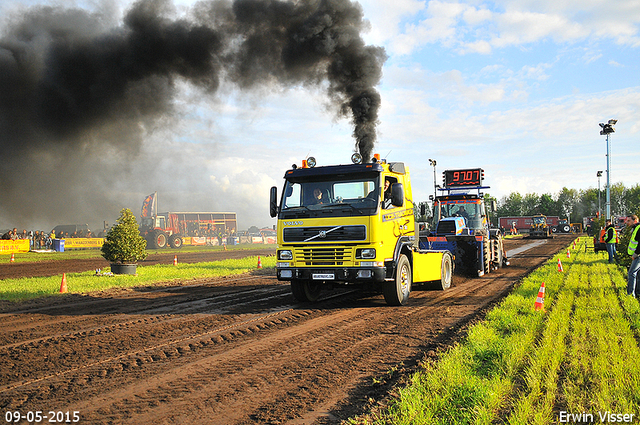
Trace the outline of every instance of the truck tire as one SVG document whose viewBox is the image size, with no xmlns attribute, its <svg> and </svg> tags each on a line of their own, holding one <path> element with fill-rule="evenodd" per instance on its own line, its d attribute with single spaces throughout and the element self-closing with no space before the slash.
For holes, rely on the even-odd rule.
<svg viewBox="0 0 640 425">
<path fill-rule="evenodd" d="M 161 230 L 155 230 L 152 234 L 152 245 L 154 249 L 161 249 L 166 247 L 167 245 L 167 237 L 166 233 Z"/>
<path fill-rule="evenodd" d="M 316 282 L 297 280 L 291 280 L 291 290 L 294 297 L 297 301 L 302 302 L 314 302 L 318 300 L 321 292 L 321 284 Z"/>
<path fill-rule="evenodd" d="M 183 241 L 181 237 L 177 235 L 173 235 L 169 237 L 169 242 L 168 242 L 171 247 L 171 248 L 178 249 L 182 247 L 183 245 Z"/>
<path fill-rule="evenodd" d="M 384 298 L 388 305 L 393 306 L 399 306 L 407 303 L 411 291 L 412 281 L 412 274 L 411 265 L 406 255 L 401 254 L 397 263 L 395 278 L 394 280 L 385 282 L 383 290 Z"/>
<path fill-rule="evenodd" d="M 445 290 L 450 288 L 452 280 L 453 268 L 453 263 L 451 255 L 447 251 L 443 255 L 441 263 L 441 268 L 440 289 Z"/>
</svg>

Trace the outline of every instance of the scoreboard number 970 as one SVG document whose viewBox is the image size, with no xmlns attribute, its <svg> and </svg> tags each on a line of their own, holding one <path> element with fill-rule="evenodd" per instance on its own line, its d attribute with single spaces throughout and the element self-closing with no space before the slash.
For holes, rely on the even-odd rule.
<svg viewBox="0 0 640 425">
<path fill-rule="evenodd" d="M 480 168 L 473 169 L 447 170 L 443 172 L 444 178 L 444 186 L 448 188 L 452 187 L 473 186 L 480 186 L 484 177 L 484 171 Z"/>
</svg>

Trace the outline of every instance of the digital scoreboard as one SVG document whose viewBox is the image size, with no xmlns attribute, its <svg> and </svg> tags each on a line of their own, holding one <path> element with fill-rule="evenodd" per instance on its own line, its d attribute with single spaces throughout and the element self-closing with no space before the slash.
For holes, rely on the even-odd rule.
<svg viewBox="0 0 640 425">
<path fill-rule="evenodd" d="M 474 169 L 447 170 L 443 172 L 444 186 L 446 188 L 466 187 L 473 186 L 481 186 L 485 174 L 481 168 L 476 168 Z"/>
</svg>

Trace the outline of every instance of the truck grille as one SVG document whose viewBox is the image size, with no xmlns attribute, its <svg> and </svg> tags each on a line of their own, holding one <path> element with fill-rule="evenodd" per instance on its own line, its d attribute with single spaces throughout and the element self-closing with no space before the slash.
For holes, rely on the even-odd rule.
<svg viewBox="0 0 640 425">
<path fill-rule="evenodd" d="M 312 227 L 297 227 L 285 228 L 283 231 L 283 238 L 284 242 L 303 242 L 311 239 L 312 242 L 356 241 L 362 241 L 366 240 L 366 226 L 362 225 L 354 225 L 350 226 L 334 226 Z"/>
<path fill-rule="evenodd" d="M 344 263 L 350 261 L 352 257 L 352 248 L 348 247 L 324 248 L 301 248 L 295 249 L 295 258 L 297 263 L 303 263 L 307 266 L 335 266 L 344 265 Z"/>
</svg>

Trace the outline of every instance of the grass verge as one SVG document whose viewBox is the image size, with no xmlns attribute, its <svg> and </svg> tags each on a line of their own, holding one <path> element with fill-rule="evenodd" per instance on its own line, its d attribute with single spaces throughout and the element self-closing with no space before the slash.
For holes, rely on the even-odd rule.
<svg viewBox="0 0 640 425">
<path fill-rule="evenodd" d="M 187 280 L 245 273 L 257 269 L 257 255 L 243 258 L 191 264 L 138 266 L 137 271 L 137 276 L 123 275 L 96 275 L 95 271 L 66 274 L 68 293 L 83 293 L 119 287 L 126 287 L 147 286 L 175 280 Z M 38 297 L 58 295 L 62 280 L 62 275 L 57 276 L 32 278 L 6 279 L 1 281 L 0 290 L 0 300 L 11 301 L 22 301 Z M 263 268 L 274 268 L 276 260 L 274 256 L 260 257 Z"/>
<path fill-rule="evenodd" d="M 626 281 L 621 269 L 606 262 L 606 256 L 585 251 L 585 237 L 571 251 L 568 259 L 565 252 L 557 255 L 527 277 L 480 323 L 471 327 L 466 338 L 443 354 L 438 361 L 427 362 L 413 377 L 410 386 L 399 390 L 397 395 L 383 411 L 350 420 L 350 424 L 527 424 L 640 422 L 640 347 L 640 309 L 637 300 L 626 295 Z M 544 311 L 535 311 L 534 304 L 542 282 L 546 287 Z M 564 272 L 557 271 L 559 258 L 563 265 Z"/>
<path fill-rule="evenodd" d="M 76 259 L 102 258 L 101 249 L 95 249 L 73 249 L 62 252 L 37 252 L 15 253 L 14 258 L 16 263 Z M 192 246 L 186 245 L 178 249 L 167 248 L 165 249 L 147 250 L 148 255 L 161 254 L 176 254 L 193 252 L 212 251 L 221 251 L 225 248 L 217 246 Z M 251 250 L 263 248 L 271 246 L 275 247 L 275 245 L 246 244 L 240 245 L 228 245 L 226 250 Z M 11 253 L 0 254 L 0 262 L 10 262 Z"/>
</svg>

